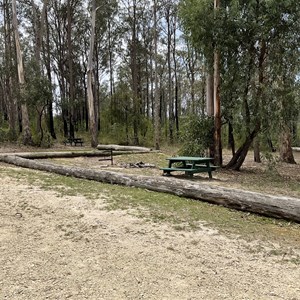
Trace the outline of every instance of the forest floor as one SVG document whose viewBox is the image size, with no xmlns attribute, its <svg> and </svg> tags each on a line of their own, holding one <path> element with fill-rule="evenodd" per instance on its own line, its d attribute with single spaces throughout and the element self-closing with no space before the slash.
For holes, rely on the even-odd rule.
<svg viewBox="0 0 300 300">
<path fill-rule="evenodd" d="M 164 219 L 159 220 L 147 217 L 151 215 L 150 208 L 144 207 L 136 214 L 137 207 L 111 208 L 108 204 L 112 197 L 123 199 L 129 188 L 110 188 L 98 183 L 93 197 L 77 191 L 84 188 L 82 180 L 72 179 L 72 184 L 77 190 L 75 194 L 60 191 L 65 183 L 61 176 L 47 175 L 42 172 L 27 170 L 5 164 L 0 164 L 0 299 L 164 299 L 279 299 L 300 300 L 300 225 L 296 224 L 250 216 L 244 213 L 239 214 L 214 206 L 201 206 L 201 210 L 210 212 L 205 220 L 200 218 L 192 229 L 184 223 L 175 224 Z M 298 165 L 279 164 L 269 160 L 263 164 L 254 164 L 250 156 L 241 172 L 219 170 L 213 174 L 214 180 L 208 180 L 207 174 L 196 175 L 194 179 L 203 183 L 289 196 L 300 198 L 300 153 L 294 153 Z M 141 161 L 161 166 L 166 164 L 166 154 L 153 153 L 138 155 L 115 156 L 113 166 L 94 158 L 55 159 L 55 162 L 95 168 L 162 176 L 159 168 L 133 168 L 129 166 Z M 0 152 L 19 152 L 33 150 L 10 147 L 0 147 Z M 217 212 L 223 223 L 208 220 Z M 147 194 L 158 194 L 145 191 L 137 197 L 148 197 Z M 183 201 L 169 197 L 170 203 Z M 51 184 L 45 187 L 46 180 L 50 180 Z M 89 183 L 90 191 L 96 184 Z M 160 205 L 159 211 L 165 209 Z"/>
</svg>

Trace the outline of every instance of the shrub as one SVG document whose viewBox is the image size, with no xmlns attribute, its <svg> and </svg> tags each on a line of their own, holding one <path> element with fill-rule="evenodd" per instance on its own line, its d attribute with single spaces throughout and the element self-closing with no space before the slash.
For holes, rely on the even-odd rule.
<svg viewBox="0 0 300 300">
<path fill-rule="evenodd" d="M 180 134 L 180 141 L 182 145 L 179 151 L 180 155 L 195 156 L 204 156 L 206 151 L 211 145 L 213 142 L 213 131 L 214 125 L 213 118 L 205 116 L 188 116 L 183 122 L 182 128 Z"/>
</svg>

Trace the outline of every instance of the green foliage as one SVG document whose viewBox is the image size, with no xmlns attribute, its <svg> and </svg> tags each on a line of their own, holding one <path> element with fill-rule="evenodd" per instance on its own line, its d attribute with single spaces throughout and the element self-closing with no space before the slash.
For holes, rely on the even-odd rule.
<svg viewBox="0 0 300 300">
<path fill-rule="evenodd" d="M 16 141 L 18 137 L 16 136 L 16 132 L 15 132 L 8 127 L 7 123 L 3 123 L 0 127 L 0 143 L 7 142 L 12 142 Z"/>
<path fill-rule="evenodd" d="M 179 153 L 183 155 L 196 156 L 204 156 L 206 151 L 211 145 L 213 141 L 213 129 L 214 127 L 213 118 L 208 117 L 204 116 L 199 117 L 194 115 L 184 119 L 182 127 L 180 134 L 180 141 L 182 145 L 181 150 L 180 148 Z"/>
<path fill-rule="evenodd" d="M 28 63 L 26 70 L 26 75 L 25 96 L 26 103 L 31 107 L 36 108 L 34 107 L 45 106 L 50 101 L 52 97 L 52 93 L 51 86 L 48 79 L 44 76 L 40 76 L 39 68 L 35 62 L 33 61 Z"/>
<path fill-rule="evenodd" d="M 268 152 L 266 152 L 262 154 L 262 160 L 266 161 L 267 163 L 267 172 L 274 175 L 279 175 L 277 168 L 279 161 L 280 161 L 278 156 L 274 155 L 275 154 Z"/>
<path fill-rule="evenodd" d="M 9 132 L 9 130 L 4 128 L 0 128 L 0 142 L 5 142 L 9 140 L 8 138 Z"/>
<path fill-rule="evenodd" d="M 299 5 L 294 1 L 283 1 L 269 0 L 257 1 L 253 0 L 245 1 L 230 0 L 221 2 L 218 11 L 214 10 L 213 1 L 207 0 L 181 0 L 180 14 L 185 32 L 192 42 L 197 51 L 205 56 L 207 67 L 211 69 L 214 49 L 218 49 L 221 55 L 221 87 L 222 115 L 224 119 L 230 120 L 238 139 L 246 138 L 257 124 L 261 124 L 262 132 L 275 133 L 280 132 L 281 123 L 292 123 L 296 121 L 299 115 L 299 102 L 297 98 L 298 88 L 296 84 L 299 72 L 300 14 Z"/>
<path fill-rule="evenodd" d="M 52 145 L 53 147 L 53 140 L 50 134 L 47 130 L 44 133 L 43 131 L 43 135 L 41 138 L 41 133 L 35 130 L 33 130 L 32 134 L 32 138 L 34 145 L 38 145 L 39 147 L 46 148 L 50 148 Z"/>
</svg>

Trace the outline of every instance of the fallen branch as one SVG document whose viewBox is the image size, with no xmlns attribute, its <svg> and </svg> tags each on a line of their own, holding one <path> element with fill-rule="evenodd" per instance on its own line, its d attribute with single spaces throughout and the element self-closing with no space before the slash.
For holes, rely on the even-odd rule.
<svg viewBox="0 0 300 300">
<path fill-rule="evenodd" d="M 282 197 L 226 188 L 214 187 L 190 181 L 171 178 L 124 174 L 103 170 L 99 171 L 77 167 L 72 167 L 46 163 L 22 158 L 17 156 L 0 156 L 0 161 L 19 166 L 58 174 L 108 183 L 143 188 L 154 191 L 168 193 L 184 197 L 201 200 L 211 203 L 221 205 L 239 210 L 252 212 L 271 217 L 280 218 L 300 222 L 300 199 L 288 197 Z"/>
</svg>

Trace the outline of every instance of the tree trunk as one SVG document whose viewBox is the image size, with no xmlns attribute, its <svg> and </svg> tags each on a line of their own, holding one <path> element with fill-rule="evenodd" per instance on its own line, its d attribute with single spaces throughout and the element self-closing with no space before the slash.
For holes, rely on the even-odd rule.
<svg viewBox="0 0 300 300">
<path fill-rule="evenodd" d="M 71 0 L 68 0 L 67 3 L 67 54 L 68 74 L 67 78 L 68 82 L 68 86 L 69 106 L 69 127 L 70 133 L 69 131 L 69 136 L 73 138 L 75 137 L 74 115 L 75 90 L 74 74 L 73 61 L 73 53 L 72 32 L 73 12 Z"/>
<path fill-rule="evenodd" d="M 95 109 L 95 102 L 93 92 L 92 80 L 93 72 L 93 51 L 94 47 L 95 31 L 96 9 L 96 4 L 95 0 L 93 0 L 92 3 L 91 29 L 90 45 L 88 62 L 87 71 L 87 84 L 88 104 L 89 122 L 89 126 L 91 137 L 91 145 L 93 148 L 97 147 L 98 143 L 98 128 L 96 120 Z"/>
<path fill-rule="evenodd" d="M 228 124 L 228 146 L 231 150 L 232 152 L 233 157 L 235 153 L 235 141 L 233 131 L 233 127 L 231 122 L 229 119 Z"/>
<path fill-rule="evenodd" d="M 158 75 L 158 45 L 157 20 L 157 0 L 154 0 L 154 6 L 153 10 L 154 18 L 154 59 L 155 69 L 154 90 L 155 88 L 154 95 L 154 145 L 156 150 L 160 150 L 160 129 L 161 131 L 160 125 L 161 127 L 160 112 L 161 107 L 160 104 L 160 97 Z"/>
<path fill-rule="evenodd" d="M 4 47 L 5 55 L 5 62 L 4 66 L 7 71 L 5 73 L 5 80 L 4 99 L 6 104 L 8 115 L 9 126 L 10 136 L 12 140 L 16 140 L 18 135 L 17 124 L 18 126 L 18 107 L 17 100 L 12 90 L 14 78 L 13 77 L 12 52 L 13 54 L 11 34 L 12 29 L 11 25 L 10 12 L 8 1 L 4 1 L 3 4 L 4 26 L 3 27 L 5 39 Z"/>
<path fill-rule="evenodd" d="M 260 123 L 257 123 L 255 128 L 247 137 L 245 141 L 242 146 L 238 149 L 230 161 L 226 166 L 227 169 L 240 170 L 240 168 L 242 165 L 246 157 L 250 147 L 255 137 L 256 137 L 260 130 Z"/>
<path fill-rule="evenodd" d="M 50 39 L 49 26 L 47 10 L 45 12 L 46 33 L 46 39 L 44 55 L 45 55 L 45 64 L 48 80 L 50 85 L 52 86 L 51 62 L 50 56 L 51 57 L 50 51 L 51 53 L 50 46 Z M 56 139 L 55 129 L 54 129 L 53 108 L 53 96 L 51 93 L 51 97 L 49 100 L 47 109 L 48 113 L 48 120 L 47 125 L 48 123 L 48 129 L 52 138 Z"/>
<path fill-rule="evenodd" d="M 137 0 L 133 0 L 132 10 L 133 8 L 132 25 L 131 39 L 130 50 L 130 56 L 131 64 L 130 62 L 132 80 L 131 81 L 133 96 L 133 144 L 138 146 L 139 142 L 139 137 L 140 115 L 140 96 L 138 92 L 138 86 L 139 82 L 138 77 L 138 57 L 137 28 Z"/>
<path fill-rule="evenodd" d="M 221 123 L 221 112 L 220 91 L 220 57 L 219 50 L 215 50 L 214 61 L 214 128 L 214 163 L 219 166 L 223 165 L 222 164 L 222 149 L 221 128 L 222 124 Z"/>
<path fill-rule="evenodd" d="M 260 150 L 260 141 L 258 135 L 254 140 L 253 146 L 254 150 L 254 161 L 258 163 L 261 163 Z"/>
<path fill-rule="evenodd" d="M 296 164 L 293 153 L 291 139 L 291 133 L 290 129 L 287 125 L 283 125 L 282 128 L 280 138 L 280 160 L 287 163 L 292 164 Z"/>
<path fill-rule="evenodd" d="M 213 77 L 211 69 L 210 68 L 207 70 L 206 79 L 206 99 L 207 115 L 211 117 L 215 116 L 214 115 L 214 77 Z"/>
<path fill-rule="evenodd" d="M 179 91 L 179 87 L 178 70 L 176 58 L 176 30 L 173 35 L 173 49 L 172 53 L 173 55 L 174 73 L 174 77 L 175 93 L 174 98 L 175 96 L 175 104 L 174 102 L 175 108 L 175 113 L 174 117 L 175 119 L 176 133 L 177 139 L 179 135 L 179 130 L 180 130 L 179 126 L 180 108 Z M 176 23 L 176 19 L 174 17 L 173 23 Z M 174 24 L 173 27 L 176 28 L 176 24 Z"/>
<path fill-rule="evenodd" d="M 300 199 L 287 197 L 272 196 L 263 194 L 227 188 L 205 185 L 202 183 L 198 183 L 191 181 L 161 177 L 158 179 L 152 176 L 148 176 L 127 174 L 122 174 L 118 172 L 104 171 L 98 171 L 91 169 L 76 167 L 71 167 L 52 164 L 26 159 L 16 156 L 0 156 L 0 161 L 27 168 L 54 173 L 66 176 L 70 176 L 102 182 L 142 188 L 153 191 L 173 194 L 181 197 L 185 197 L 204 201 L 215 204 L 222 205 L 226 207 L 244 211 L 252 212 L 270 217 L 280 218 L 300 222 Z"/>
<path fill-rule="evenodd" d="M 48 0 L 44 0 L 43 2 L 42 13 L 41 11 L 40 21 L 37 14 L 38 8 L 35 3 L 34 0 L 31 0 L 32 5 L 34 30 L 35 38 L 35 59 L 37 67 L 36 74 L 34 75 L 38 78 L 39 78 L 43 76 L 42 68 L 41 55 L 41 51 L 43 39 L 45 23 L 46 13 L 47 8 Z M 43 140 L 44 134 L 42 126 L 42 120 L 44 112 L 46 105 L 44 105 L 38 102 L 39 103 L 35 104 L 37 113 L 37 130 L 40 136 L 38 144 L 38 146 L 41 146 Z"/>
<path fill-rule="evenodd" d="M 222 149 L 221 128 L 222 124 L 221 123 L 221 111 L 220 88 L 220 50 L 215 45 L 214 54 L 214 128 L 214 163 L 219 166 L 223 165 L 222 164 Z M 220 0 L 214 0 L 214 7 L 215 11 L 219 10 L 220 6 Z"/>
<path fill-rule="evenodd" d="M 169 135 L 170 143 L 173 144 L 174 140 L 174 107 L 172 83 L 172 74 L 171 55 L 172 39 L 171 22 L 170 9 L 171 11 L 170 5 L 167 5 L 166 9 L 166 13 L 165 17 L 167 25 L 167 55 L 168 77 L 168 94 L 169 114 L 168 112 L 169 118 Z M 155 15 L 155 30 L 157 30 L 156 17 Z M 157 43 L 157 37 L 154 42 Z"/>
<path fill-rule="evenodd" d="M 18 75 L 20 88 L 20 94 L 22 99 L 24 96 L 24 87 L 25 81 L 24 70 L 22 54 L 20 45 L 20 41 L 18 29 L 17 15 L 16 8 L 16 0 L 12 0 L 12 11 L 13 23 L 15 35 L 15 39 L 17 58 Z M 26 102 L 23 102 L 21 105 L 22 128 L 23 134 L 23 144 L 26 145 L 32 145 L 33 143 L 30 128 L 29 116 Z"/>
</svg>

